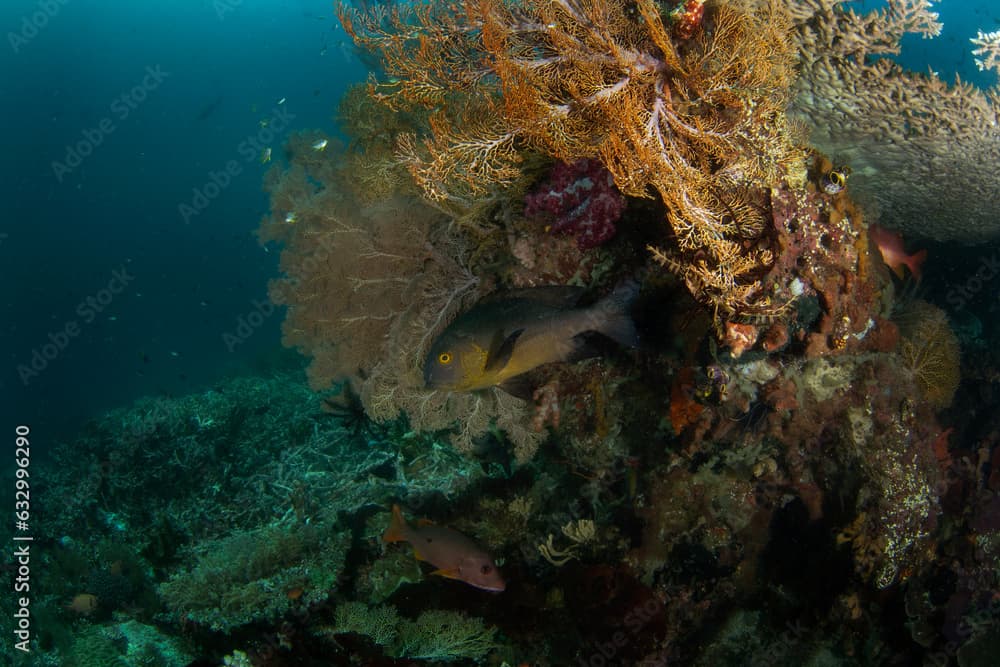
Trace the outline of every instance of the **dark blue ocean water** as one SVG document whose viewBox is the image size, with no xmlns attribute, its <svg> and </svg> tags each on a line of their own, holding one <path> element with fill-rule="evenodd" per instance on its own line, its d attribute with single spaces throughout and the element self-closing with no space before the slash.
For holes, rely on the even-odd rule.
<svg viewBox="0 0 1000 667">
<path fill-rule="evenodd" d="M 913 71 L 924 72 L 931 70 L 948 82 L 953 82 L 957 74 L 964 80 L 985 88 L 995 84 L 996 77 L 991 72 L 980 72 L 974 61 L 969 40 L 977 35 L 977 30 L 988 32 L 1000 29 L 1000 5 L 994 0 L 963 1 L 959 0 L 945 0 L 933 3 L 933 11 L 937 12 L 943 25 L 942 33 L 932 40 L 913 35 L 906 36 L 903 41 L 903 51 L 898 59 L 902 64 Z M 887 7 L 885 0 L 857 0 L 844 4 L 860 12 Z"/>
<path fill-rule="evenodd" d="M 239 346 L 227 345 L 225 336 L 239 333 L 240 319 L 256 321 L 268 279 L 276 274 L 276 252 L 266 253 L 251 235 L 268 205 L 261 187 L 260 149 L 272 146 L 276 160 L 287 132 L 311 127 L 335 132 L 332 116 L 346 84 L 364 79 L 365 69 L 347 45 L 328 0 L 117 2 L 18 0 L 0 4 L 0 95 L 4 137 L 2 157 L 3 212 L 0 216 L 0 397 L 0 424 L 30 423 L 38 442 L 69 434 L 87 417 L 141 395 L 184 392 L 209 385 L 223 374 L 266 368 L 279 353 L 280 313 L 260 317 L 261 323 Z M 995 2 L 948 0 L 940 8 L 946 31 L 936 41 L 909 39 L 902 60 L 909 67 L 990 85 L 992 77 L 975 70 L 967 42 L 977 28 L 1000 29 L 1000 9 Z"/>
<path fill-rule="evenodd" d="M 348 83 L 364 79 L 364 68 L 352 55 L 328 0 L 259 2 L 178 0 L 161 3 L 65 0 L 61 2 L 5 2 L 0 5 L 0 93 L 5 141 L 2 162 L 3 213 L 0 217 L 0 361 L 1 423 L 28 422 L 39 436 L 68 434 L 85 417 L 145 394 L 178 393 L 204 386 L 223 374 L 252 368 L 278 351 L 280 314 L 271 315 L 241 345 L 227 347 L 222 338 L 256 310 L 254 302 L 266 300 L 267 279 L 276 274 L 276 253 L 266 253 L 251 235 L 268 206 L 262 187 L 261 147 L 272 146 L 277 161 L 287 132 L 316 126 L 331 132 L 338 99 Z"/>
</svg>

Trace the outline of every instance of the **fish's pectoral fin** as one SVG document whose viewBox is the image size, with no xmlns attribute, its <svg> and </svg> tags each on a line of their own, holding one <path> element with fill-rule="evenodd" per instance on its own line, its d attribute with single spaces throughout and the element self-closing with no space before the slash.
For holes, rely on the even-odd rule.
<svg viewBox="0 0 1000 667">
<path fill-rule="evenodd" d="M 498 387 L 507 393 L 517 398 L 528 401 L 533 400 L 536 387 L 527 375 L 522 374 L 509 379 L 499 384 Z"/>
<path fill-rule="evenodd" d="M 427 561 L 415 546 L 413 549 L 413 554 L 416 560 L 419 561 Z"/>
<path fill-rule="evenodd" d="M 493 371 L 504 368 L 510 360 L 514 350 L 515 345 L 518 339 L 525 330 L 522 328 L 514 331 L 501 340 L 501 331 L 498 331 L 489 349 L 485 366 L 485 371 Z"/>
<path fill-rule="evenodd" d="M 432 575 L 436 575 L 452 579 L 460 579 L 460 573 L 458 568 L 453 568 L 445 569 L 444 568 L 435 570 L 430 573 Z"/>
</svg>

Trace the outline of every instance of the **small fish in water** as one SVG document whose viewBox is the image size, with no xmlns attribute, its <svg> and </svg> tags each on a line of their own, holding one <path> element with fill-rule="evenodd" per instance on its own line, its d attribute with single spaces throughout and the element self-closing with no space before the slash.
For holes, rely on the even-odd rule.
<svg viewBox="0 0 1000 667">
<path fill-rule="evenodd" d="M 407 524 L 398 505 L 393 505 L 390 525 L 381 538 L 386 543 L 403 541 L 411 543 L 416 559 L 430 563 L 437 568 L 432 574 L 462 581 L 476 588 L 496 592 L 505 591 L 505 583 L 493 560 L 485 550 L 468 537 L 452 529 L 419 522 L 416 527 Z"/>
<path fill-rule="evenodd" d="M 82 615 L 91 615 L 98 607 L 98 599 L 94 594 L 84 593 L 75 596 L 69 604 L 65 605 L 66 609 Z"/>
<path fill-rule="evenodd" d="M 901 235 L 882 228 L 876 225 L 871 225 L 869 232 L 870 237 L 878 249 L 886 265 L 902 280 L 904 276 L 904 265 L 908 268 L 916 281 L 920 282 L 922 274 L 921 267 L 927 256 L 926 249 L 910 255 L 906 254 Z"/>
<path fill-rule="evenodd" d="M 276 103 L 279 105 L 281 105 L 285 103 L 286 99 L 287 98 L 283 97 Z"/>
<path fill-rule="evenodd" d="M 459 317 L 440 334 L 431 347 L 424 364 L 424 381 L 428 388 L 456 391 L 471 391 L 497 386 L 514 395 L 531 397 L 519 377 L 537 367 L 550 362 L 572 362 L 601 354 L 594 346 L 594 334 L 600 334 L 630 348 L 638 346 L 638 334 L 628 311 L 638 292 L 637 284 L 628 283 L 593 305 L 584 308 L 578 305 L 585 290 L 581 288 L 559 286 L 528 288 L 487 298 Z"/>
<path fill-rule="evenodd" d="M 287 224 L 294 224 L 297 220 L 297 214 L 293 211 L 287 213 L 283 221 Z"/>
<path fill-rule="evenodd" d="M 313 151 L 324 151 L 328 144 L 328 139 L 324 138 L 316 142 L 312 146 Z"/>
<path fill-rule="evenodd" d="M 271 160 L 272 152 L 271 147 L 267 147 L 262 151 L 260 159 L 261 164 L 266 164 Z"/>
<path fill-rule="evenodd" d="M 846 165 L 842 167 L 833 169 L 821 177 L 821 185 L 824 192 L 831 195 L 836 194 L 845 189 L 847 180 L 851 173 L 850 167 Z"/>
</svg>

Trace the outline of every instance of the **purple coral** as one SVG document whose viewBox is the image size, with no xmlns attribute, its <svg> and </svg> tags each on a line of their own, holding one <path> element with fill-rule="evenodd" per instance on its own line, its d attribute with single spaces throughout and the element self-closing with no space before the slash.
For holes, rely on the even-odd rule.
<svg viewBox="0 0 1000 667">
<path fill-rule="evenodd" d="M 580 249 L 584 250 L 596 247 L 611 239 L 616 233 L 615 224 L 625 209 L 625 200 L 614 184 L 612 175 L 598 160 L 583 158 L 570 163 L 558 163 L 552 169 L 549 178 L 539 189 L 525 196 L 525 217 L 532 217 L 542 212 L 554 218 L 552 226 L 553 231 L 574 235 Z"/>
</svg>

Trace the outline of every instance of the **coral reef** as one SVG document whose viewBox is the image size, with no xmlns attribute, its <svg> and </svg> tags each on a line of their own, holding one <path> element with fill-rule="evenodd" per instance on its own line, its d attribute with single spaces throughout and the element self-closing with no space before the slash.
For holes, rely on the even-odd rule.
<svg viewBox="0 0 1000 667">
<path fill-rule="evenodd" d="M 328 413 L 325 397 L 312 391 L 300 373 L 265 378 L 242 378 L 221 383 L 202 393 L 178 398 L 147 400 L 113 411 L 88 426 L 77 440 L 55 448 L 37 507 L 40 531 L 51 538 L 40 554 L 33 582 L 40 592 L 31 610 L 40 627 L 33 646 L 41 664 L 180 665 L 215 649 L 213 636 L 242 635 L 247 627 L 274 627 L 274 643 L 301 641 L 296 625 L 285 626 L 305 609 L 316 615 L 331 596 L 342 594 L 342 582 L 355 576 L 344 569 L 354 523 L 375 504 L 404 499 L 415 506 L 449 501 L 489 478 L 480 463 L 463 458 L 445 443 L 408 432 L 402 423 L 357 425 L 355 415 Z M 73 610 L 68 602 L 81 594 L 96 601 L 96 609 L 84 616 Z M 271 649 L 259 639 L 241 644 L 257 659 Z M 415 583 L 422 578 L 412 559 L 401 567 Z M 395 587 L 383 588 L 383 596 L 391 595 Z M 497 466 L 491 474 L 505 475 Z"/>
<path fill-rule="evenodd" d="M 265 179 L 271 202 L 259 239 L 281 246 L 281 275 L 271 283 L 271 299 L 287 309 L 282 341 L 308 359 L 307 369 L 227 381 L 188 397 L 147 399 L 99 418 L 38 466 L 38 554 L 35 649 L 43 664 L 179 664 L 186 656 L 229 665 L 464 663 L 493 665 L 814 664 L 974 664 L 995 642 L 1000 615 L 1000 397 L 999 309 L 985 294 L 947 314 L 939 308 L 945 278 L 929 266 L 919 288 L 887 266 L 861 202 L 874 189 L 890 203 L 921 179 L 994 150 L 990 138 L 970 150 L 993 101 L 904 73 L 888 59 L 904 31 L 934 31 L 926 3 L 892 0 L 887 11 L 858 16 L 835 0 L 773 1 L 430 0 L 338 8 L 341 21 L 375 68 L 371 82 L 347 91 L 338 112 L 344 143 L 315 130 L 293 135 Z M 639 346 L 627 350 L 586 331 L 573 341 L 599 356 L 536 367 L 522 376 L 527 400 L 492 389 L 453 393 L 425 388 L 422 362 L 439 332 L 481 300 L 508 289 L 571 285 L 593 301 L 633 283 Z M 470 587 L 381 542 L 393 505 L 481 541 L 508 584 L 501 593 Z M 980 199 L 995 195 L 979 174 L 949 174 L 926 191 L 969 181 L 962 233 L 985 229 Z M 869 167 L 887 155 L 901 168 L 921 154 L 929 163 L 888 188 Z M 794 96 L 820 147 L 812 150 L 785 108 Z M 958 141 L 954 161 L 938 160 L 944 132 Z M 978 56 L 989 67 L 995 37 L 981 35 Z M 905 137 L 890 122 L 892 105 L 904 108 Z M 0 649 L 8 649 L 13 618 L 3 617 Z M 863 107 L 852 96 L 874 92 L 880 76 L 885 84 Z M 932 93 L 945 96 L 926 114 L 918 109 Z M 919 217 L 931 237 L 945 221 Z M 863 156 L 836 144 L 847 135 Z M 804 77 L 796 81 L 795 36 Z"/>
<path fill-rule="evenodd" d="M 887 188 L 864 160 L 880 161 L 878 141 L 844 152 L 830 137 L 889 137 L 901 166 L 921 151 L 932 171 L 947 163 L 928 153 L 947 131 L 987 160 L 992 143 L 977 139 L 992 103 L 964 87 L 923 113 L 917 106 L 947 87 L 905 74 L 888 59 L 904 32 L 935 30 L 935 20 L 922 2 L 891 2 L 889 10 L 859 17 L 836 2 L 605 2 L 598 0 L 508 3 L 471 1 L 337 10 L 354 43 L 381 62 L 365 91 L 352 89 L 341 110 L 349 145 L 317 158 L 292 140 L 288 167 L 271 175 L 272 209 L 261 236 L 284 243 L 283 271 L 273 296 L 290 307 L 286 340 L 312 357 L 311 379 L 318 388 L 346 378 L 368 416 L 385 423 L 404 417 L 413 441 L 450 439 L 464 458 L 505 473 L 456 490 L 472 513 L 437 508 L 436 518 L 478 537 L 501 556 L 509 586 L 499 599 L 478 602 L 476 615 L 534 658 L 564 665 L 600 654 L 605 664 L 718 663 L 740 642 L 754 665 L 772 658 L 798 664 L 849 656 L 862 663 L 921 652 L 884 619 L 905 614 L 930 627 L 921 647 L 942 648 L 941 605 L 921 596 L 942 569 L 985 586 L 995 544 L 987 517 L 993 494 L 949 442 L 952 396 L 961 392 L 958 347 L 944 314 L 931 307 L 898 305 L 905 278 L 890 272 L 868 226 L 876 211 L 859 205 L 876 187 L 888 202 L 932 174 L 921 167 Z M 639 352 L 538 368 L 529 374 L 532 402 L 495 392 L 445 394 L 422 389 L 419 368 L 429 340 L 485 294 L 510 287 L 584 285 L 597 296 L 636 276 L 643 282 L 635 312 L 645 343 Z M 320 632 L 364 655 L 441 656 L 433 650 L 399 648 L 406 625 L 443 617 L 458 593 L 372 545 L 386 521 L 384 510 L 367 518 L 353 598 L 337 602 L 336 623 L 322 620 Z M 953 526 L 982 527 L 982 553 L 971 556 Z M 911 133 L 897 138 L 888 111 L 911 102 Z M 984 609 L 984 599 L 953 594 L 953 616 Z M 979 174 L 962 174 L 972 183 L 973 207 L 992 194 Z M 811 128 L 817 149 L 805 149 L 805 132 L 785 111 L 794 97 L 795 116 Z M 864 106 L 850 97 L 875 87 L 878 76 L 890 83 Z M 336 267 L 313 239 L 336 235 Z M 372 178 L 347 178 L 335 162 L 371 172 Z M 413 604 L 416 588 L 433 597 L 431 611 Z M 537 611 L 524 623 L 501 614 L 512 609 Z M 993 460 L 994 441 L 980 447 L 979 461 Z M 354 317 L 366 319 L 363 339 L 355 340 Z M 980 510 L 959 509 L 961 498 L 975 498 Z M 292 196 L 314 182 L 315 199 Z M 944 119 L 955 111 L 966 114 L 953 128 Z M 963 553 L 945 565 L 941 549 Z"/>
<path fill-rule="evenodd" d="M 907 304 L 894 318 L 900 327 L 900 354 L 906 367 L 912 372 L 923 397 L 930 405 L 938 409 L 950 406 L 960 381 L 960 353 L 958 339 L 952 331 L 946 312 L 922 300 Z"/>
<path fill-rule="evenodd" d="M 166 605 L 179 621 L 189 621 L 221 631 L 259 621 L 276 621 L 294 605 L 321 603 L 335 591 L 341 575 L 349 539 L 346 533 L 334 533 L 329 525 L 312 524 L 292 527 L 275 525 L 200 544 L 194 566 L 189 570 L 176 573 L 160 586 L 160 593 Z"/>
<path fill-rule="evenodd" d="M 756 639 L 742 647 L 752 661 L 783 655 L 791 661 L 849 651 L 871 662 L 914 649 L 887 627 L 904 609 L 924 646 L 949 653 L 979 651 L 997 614 L 987 598 L 996 585 L 998 554 L 995 466 L 980 470 L 970 462 L 997 458 L 1000 424 L 983 424 L 977 452 L 949 447 L 898 350 L 831 351 L 799 361 L 787 349 L 774 355 L 755 349 L 690 375 L 691 397 L 703 407 L 679 436 L 647 419 L 666 395 L 645 392 L 594 360 L 586 374 L 601 368 L 601 394 L 591 386 L 590 401 L 563 400 L 564 421 L 552 432 L 552 447 L 520 473 L 489 478 L 446 445 L 398 428 L 356 427 L 320 411 L 323 401 L 298 380 L 238 381 L 198 396 L 165 401 L 154 431 L 183 432 L 196 410 L 203 428 L 190 444 L 215 441 L 229 409 L 253 397 L 272 396 L 272 407 L 255 426 L 277 442 L 259 489 L 287 487 L 283 512 L 235 534 L 220 525 L 212 538 L 184 522 L 205 499 L 202 486 L 175 498 L 177 550 L 150 550 L 157 527 L 129 524 L 135 543 L 151 560 L 140 577 L 155 580 L 154 599 L 137 609 L 138 584 L 112 620 L 76 619 L 75 641 L 38 650 L 61 656 L 59 664 L 94 664 L 168 652 L 221 656 L 239 645 L 248 664 L 313 657 L 444 661 L 535 660 L 547 654 L 556 665 L 611 652 L 620 666 L 664 659 L 712 664 L 749 631 Z M 380 554 L 378 537 L 388 521 L 387 500 L 405 497 L 431 515 L 481 537 L 502 559 L 509 590 L 489 599 L 438 577 L 425 577 L 406 553 Z M 89 547 L 87 541 L 122 538 L 115 521 L 98 521 L 67 528 L 63 546 L 47 549 L 44 589 L 64 591 L 36 609 L 40 617 L 91 581 L 107 580 L 124 547 Z M 118 411 L 60 452 L 64 475 L 54 475 L 53 499 L 89 466 L 88 447 L 100 443 L 109 454 L 132 445 L 109 436 L 119 424 L 145 420 L 149 405 L 141 402 L 131 411 Z M 99 497 L 95 508 L 129 518 L 144 504 L 140 497 L 123 496 L 110 508 Z M 284 458 L 283 422 L 310 424 Z M 235 462 L 222 458 L 205 461 L 202 474 L 211 477 Z M 977 619 L 974 632 L 945 639 L 966 616 Z M 559 392 L 579 396 L 565 368 Z M 746 599 L 760 599 L 769 612 L 745 608 Z M 155 623 L 161 640 L 140 641 Z M 229 445 L 247 457 L 254 442 Z M 82 560 L 72 577 L 68 561 L 71 552 Z M 962 525 L 976 526 L 977 538 L 969 543 Z M 817 621 L 806 610 L 831 608 Z M 262 507 L 278 500 L 265 492 Z M 126 577 L 132 565 L 115 566 Z"/>
<path fill-rule="evenodd" d="M 337 610 L 335 626 L 321 630 L 334 635 L 342 633 L 355 633 L 369 637 L 374 643 L 385 648 L 388 654 L 396 657 L 450 662 L 462 659 L 480 661 L 492 650 L 498 647 L 495 641 L 496 628 L 487 628 L 481 619 L 471 618 L 457 612 L 438 610 L 425 611 L 413 620 L 400 618 L 394 608 L 383 606 L 368 608 L 364 604 L 355 602 L 342 604 Z"/>
<path fill-rule="evenodd" d="M 890 0 L 887 8 L 860 15 L 840 0 L 798 0 L 785 2 L 793 16 L 802 72 L 797 82 L 793 114 L 810 128 L 810 142 L 853 170 L 849 187 L 884 225 L 903 231 L 905 235 L 972 242 L 996 237 L 1000 232 L 993 202 L 1000 198 L 1000 182 L 986 165 L 997 163 L 1000 154 L 1000 88 L 985 92 L 960 81 L 950 86 L 933 73 L 918 74 L 905 71 L 888 56 L 899 53 L 901 37 L 910 33 L 932 38 L 940 32 L 940 23 L 926 0 Z M 983 56 L 989 59 L 991 40 L 981 34 Z"/>
<path fill-rule="evenodd" d="M 565 1 L 553 3 L 525 2 L 512 9 L 501 2 L 420 5 L 398 11 L 361 13 L 340 5 L 340 19 L 357 44 L 382 56 L 388 81 L 371 84 L 371 94 L 395 110 L 433 109 L 422 134 L 400 134 L 398 152 L 427 198 L 433 201 L 465 201 L 519 180 L 526 153 L 536 152 L 567 163 L 582 159 L 599 159 L 623 194 L 643 198 L 658 195 L 675 240 L 668 249 L 656 248 L 658 260 L 684 279 L 695 296 L 725 316 L 744 310 L 768 311 L 756 274 L 774 259 L 765 232 L 766 192 L 799 160 L 784 113 L 794 71 L 786 18 L 773 3 L 757 8 L 733 2 L 711 7 L 705 18 L 691 23 L 689 39 L 675 38 L 653 0 L 639 0 L 632 10 L 614 3 Z"/>
</svg>

